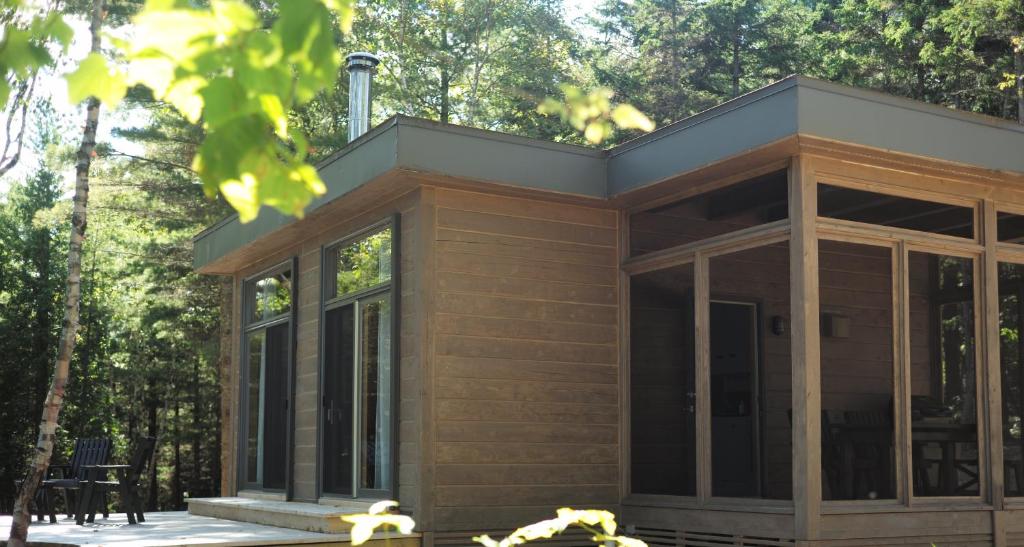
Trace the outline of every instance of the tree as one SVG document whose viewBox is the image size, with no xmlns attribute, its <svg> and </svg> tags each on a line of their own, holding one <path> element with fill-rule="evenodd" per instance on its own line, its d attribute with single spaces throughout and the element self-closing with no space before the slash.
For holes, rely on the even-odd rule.
<svg viewBox="0 0 1024 547">
<path fill-rule="evenodd" d="M 24 547 L 30 518 L 29 509 L 39 484 L 46 473 L 53 451 L 55 437 L 69 373 L 69 369 L 79 327 L 79 307 L 81 283 L 81 252 L 87 226 L 87 207 L 89 192 L 89 170 L 91 165 L 99 119 L 100 101 L 95 97 L 90 97 L 87 102 L 87 112 L 76 163 L 76 183 L 71 220 L 71 232 L 69 245 L 64 318 L 51 384 L 44 403 L 38 438 L 31 467 L 15 502 L 9 544 L 13 547 Z M 104 8 L 103 0 L 94 0 L 90 18 L 91 54 L 100 55 L 101 41 L 100 34 Z"/>
</svg>

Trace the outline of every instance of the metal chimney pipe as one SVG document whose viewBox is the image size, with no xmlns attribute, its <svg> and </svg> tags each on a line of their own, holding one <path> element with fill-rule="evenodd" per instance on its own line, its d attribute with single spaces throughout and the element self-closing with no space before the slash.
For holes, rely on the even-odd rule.
<svg viewBox="0 0 1024 547">
<path fill-rule="evenodd" d="M 349 102 L 348 141 L 350 142 L 367 132 L 370 126 L 371 94 L 371 83 L 374 70 L 380 61 L 379 57 L 367 52 L 353 52 L 346 57 L 346 65 L 350 75 L 349 88 Z"/>
</svg>

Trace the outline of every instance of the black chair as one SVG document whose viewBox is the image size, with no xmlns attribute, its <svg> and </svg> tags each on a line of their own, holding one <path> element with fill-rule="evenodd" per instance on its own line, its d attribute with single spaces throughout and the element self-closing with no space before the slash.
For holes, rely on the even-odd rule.
<svg viewBox="0 0 1024 547">
<path fill-rule="evenodd" d="M 76 523 L 80 525 L 94 522 L 98 503 L 103 500 L 103 509 L 106 516 L 106 506 L 105 497 L 108 492 L 118 492 L 120 496 L 120 506 L 127 516 L 129 523 L 145 522 L 142 505 L 141 484 L 147 468 L 155 449 L 155 438 L 145 436 L 137 442 L 129 464 L 125 465 L 96 465 L 86 466 L 86 479 L 83 483 L 76 519 Z M 117 480 L 106 480 L 106 473 L 113 470 Z"/>
<path fill-rule="evenodd" d="M 84 467 L 92 465 L 105 464 L 109 461 L 112 445 L 111 439 L 105 438 L 88 438 L 86 439 L 77 439 L 69 463 L 65 464 L 51 464 L 48 469 L 46 477 L 39 485 L 35 501 L 40 522 L 44 513 L 49 515 L 50 523 L 57 523 L 53 494 L 59 489 L 64 496 L 68 518 L 76 517 L 74 511 L 77 506 L 75 493 L 79 491 L 84 474 Z"/>
</svg>

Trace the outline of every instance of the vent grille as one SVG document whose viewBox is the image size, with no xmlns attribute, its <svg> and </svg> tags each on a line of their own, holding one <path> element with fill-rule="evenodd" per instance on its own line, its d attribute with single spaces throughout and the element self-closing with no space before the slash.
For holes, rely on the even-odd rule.
<svg viewBox="0 0 1024 547">
<path fill-rule="evenodd" d="M 642 540 L 652 547 L 718 547 L 723 546 L 746 547 L 792 547 L 796 543 L 792 540 L 785 539 L 702 532 L 637 527 L 632 536 Z"/>
</svg>

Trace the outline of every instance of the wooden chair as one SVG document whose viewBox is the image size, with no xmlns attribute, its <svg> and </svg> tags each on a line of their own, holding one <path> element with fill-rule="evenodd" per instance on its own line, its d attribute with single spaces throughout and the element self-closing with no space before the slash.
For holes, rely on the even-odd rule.
<svg viewBox="0 0 1024 547">
<path fill-rule="evenodd" d="M 65 464 L 51 464 L 47 471 L 47 477 L 40 483 L 36 499 L 36 504 L 40 519 L 44 513 L 48 513 L 51 524 L 57 522 L 53 494 L 57 489 L 63 492 L 68 518 L 76 517 L 74 510 L 77 505 L 75 493 L 79 491 L 84 474 L 84 467 L 92 465 L 105 464 L 109 461 L 112 445 L 110 438 L 88 438 L 86 439 L 77 439 L 69 463 Z"/>
<path fill-rule="evenodd" d="M 886 411 L 866 410 L 844 411 L 845 422 L 848 426 L 861 428 L 861 435 L 847 443 L 848 478 L 847 493 L 848 499 L 868 499 L 871 492 L 884 499 L 896 495 L 892 490 L 891 462 L 892 452 L 892 429 L 891 414 Z"/>
<path fill-rule="evenodd" d="M 96 505 L 110 492 L 118 492 L 120 496 L 120 504 L 127 517 L 130 525 L 145 521 L 142 506 L 141 483 L 155 448 L 155 438 L 143 437 L 137 443 L 129 464 L 125 465 L 93 465 L 86 468 L 86 479 L 83 484 L 76 519 L 77 524 L 91 523 L 95 521 Z M 118 479 L 112 481 L 104 480 L 108 471 L 113 471 Z M 106 516 L 106 507 L 104 502 L 104 513 Z"/>
</svg>

